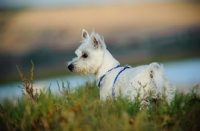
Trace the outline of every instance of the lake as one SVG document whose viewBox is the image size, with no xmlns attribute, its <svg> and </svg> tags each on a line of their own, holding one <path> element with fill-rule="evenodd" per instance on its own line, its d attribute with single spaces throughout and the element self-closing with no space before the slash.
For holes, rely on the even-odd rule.
<svg viewBox="0 0 200 131">
<path fill-rule="evenodd" d="M 200 58 L 190 58 L 192 59 L 188 59 L 177 61 L 164 62 L 162 63 L 164 67 L 165 71 L 166 74 L 171 82 L 176 85 L 178 90 L 184 92 L 188 92 L 190 88 L 192 88 L 196 83 L 200 83 Z M 65 81 L 65 85 L 67 85 L 66 81 L 70 82 L 70 89 L 74 90 L 74 88 L 85 84 L 88 80 L 88 78 L 91 82 L 95 80 L 93 76 L 78 76 L 71 74 L 73 75 L 67 76 L 62 76 L 53 78 L 36 80 L 34 82 L 34 88 L 41 89 L 46 89 L 50 87 L 53 93 L 59 93 L 57 84 L 57 80 L 58 81 L 61 87 L 61 80 Z M 22 95 L 21 89 L 18 86 L 22 87 L 24 83 L 20 82 L 15 82 L 17 83 L 5 84 L 0 85 L 0 103 L 4 98 L 12 99 L 17 97 L 21 97 Z"/>
</svg>

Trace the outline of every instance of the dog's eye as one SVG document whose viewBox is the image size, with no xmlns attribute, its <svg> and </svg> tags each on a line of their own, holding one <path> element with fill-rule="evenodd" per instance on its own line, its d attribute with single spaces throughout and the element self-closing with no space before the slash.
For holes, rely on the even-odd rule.
<svg viewBox="0 0 200 131">
<path fill-rule="evenodd" d="M 82 56 L 83 58 L 87 58 L 88 56 L 85 52 Z"/>
</svg>

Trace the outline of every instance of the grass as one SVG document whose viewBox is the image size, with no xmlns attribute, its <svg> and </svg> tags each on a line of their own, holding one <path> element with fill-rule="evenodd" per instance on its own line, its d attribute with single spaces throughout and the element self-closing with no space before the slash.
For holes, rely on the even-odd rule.
<svg viewBox="0 0 200 131">
<path fill-rule="evenodd" d="M 184 94 L 176 92 L 175 98 L 170 105 L 166 104 L 165 100 L 160 101 L 155 104 L 150 105 L 149 110 L 145 109 L 139 110 L 139 102 L 131 103 L 126 99 L 119 97 L 116 101 L 112 100 L 108 100 L 105 102 L 100 101 L 99 96 L 99 90 L 94 83 L 87 83 L 83 86 L 81 86 L 73 91 L 70 91 L 69 83 L 65 84 L 62 80 L 61 89 L 59 83 L 57 84 L 62 95 L 53 94 L 50 89 L 44 90 L 39 93 L 33 93 L 34 89 L 33 82 L 34 70 L 34 66 L 32 62 L 31 78 L 29 79 L 25 78 L 19 70 L 24 86 L 20 88 L 23 90 L 24 97 L 14 101 L 6 100 L 0 105 L 0 131 L 9 130 L 20 130 L 24 131 L 31 130 L 59 130 L 86 131 L 110 131 L 108 130 L 117 131 L 126 131 L 130 130 L 141 131 L 174 131 L 181 130 L 199 131 L 200 127 L 199 123 L 200 117 L 200 97 L 197 93 L 198 86 L 194 87 L 189 94 Z"/>
</svg>

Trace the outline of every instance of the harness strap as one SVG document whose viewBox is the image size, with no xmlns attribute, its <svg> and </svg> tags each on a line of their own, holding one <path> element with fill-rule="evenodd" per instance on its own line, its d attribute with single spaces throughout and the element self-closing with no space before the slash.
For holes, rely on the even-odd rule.
<svg viewBox="0 0 200 131">
<path fill-rule="evenodd" d="M 117 75 L 114 80 L 113 86 L 112 89 L 112 96 L 115 97 L 115 93 L 114 88 L 115 90 L 114 86 L 117 80 L 119 75 L 125 70 L 128 68 L 129 68 L 131 67 L 126 65 Z"/>
<path fill-rule="evenodd" d="M 100 79 L 98 83 L 98 87 L 100 88 L 100 86 L 101 82 L 106 75 L 105 73 L 104 75 L 100 77 Z M 107 71 L 106 73 L 112 71 L 112 70 L 120 67 L 120 65 L 117 65 L 117 66 Z"/>
<path fill-rule="evenodd" d="M 129 68 L 131 67 L 126 65 L 123 69 L 119 71 L 114 80 L 114 82 L 112 88 L 112 96 L 115 97 L 115 91 L 114 88 L 115 90 L 114 86 L 119 76 L 122 72 L 128 68 Z M 100 77 L 100 79 L 98 83 L 98 87 L 100 88 L 100 86 L 101 82 L 106 75 L 105 73 L 104 75 Z M 113 70 L 114 69 L 118 68 L 121 66 L 119 65 L 111 69 L 106 72 L 107 73 Z"/>
</svg>

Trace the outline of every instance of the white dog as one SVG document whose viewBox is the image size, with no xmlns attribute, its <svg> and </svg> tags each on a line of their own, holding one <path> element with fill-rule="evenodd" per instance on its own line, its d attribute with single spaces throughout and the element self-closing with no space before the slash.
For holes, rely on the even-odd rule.
<svg viewBox="0 0 200 131">
<path fill-rule="evenodd" d="M 150 65 L 146 65 L 140 66 L 133 68 L 129 66 L 120 66 L 120 64 L 110 53 L 106 48 L 106 46 L 104 42 L 104 38 L 99 35 L 93 31 L 89 36 L 88 31 L 82 30 L 82 43 L 79 47 L 75 52 L 77 56 L 72 61 L 68 62 L 68 69 L 72 72 L 79 75 L 83 75 L 94 74 L 97 82 L 97 84 L 100 90 L 100 98 L 103 102 L 108 98 L 112 97 L 115 98 L 119 96 L 125 97 L 134 102 L 136 98 L 139 98 L 142 106 L 143 104 L 150 105 L 150 97 L 154 99 L 165 97 L 169 104 L 173 98 L 175 93 L 176 87 L 170 83 L 165 74 L 163 68 L 163 66 L 156 63 L 151 63 Z"/>
</svg>

